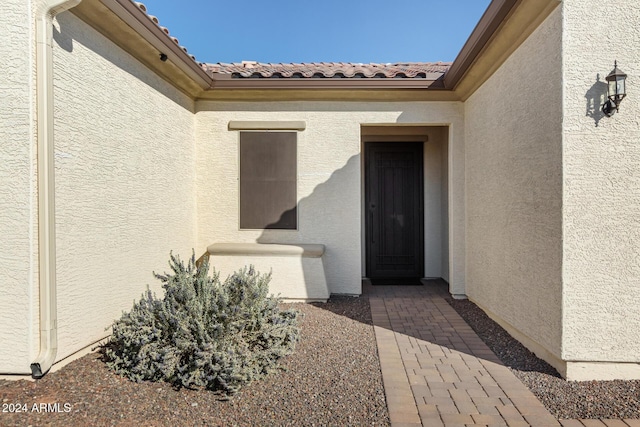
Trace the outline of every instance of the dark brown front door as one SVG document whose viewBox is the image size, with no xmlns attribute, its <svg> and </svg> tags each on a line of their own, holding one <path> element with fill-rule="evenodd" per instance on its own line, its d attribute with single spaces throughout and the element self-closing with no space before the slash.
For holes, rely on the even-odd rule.
<svg viewBox="0 0 640 427">
<path fill-rule="evenodd" d="M 379 142 L 370 142 L 365 145 L 365 179 L 367 276 L 375 284 L 389 284 L 418 283 L 424 272 L 423 201 L 423 143 Z"/>
</svg>

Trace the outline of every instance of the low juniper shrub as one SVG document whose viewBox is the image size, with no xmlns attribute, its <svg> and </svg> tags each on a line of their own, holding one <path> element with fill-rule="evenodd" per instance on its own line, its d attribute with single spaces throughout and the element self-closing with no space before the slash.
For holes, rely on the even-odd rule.
<svg viewBox="0 0 640 427">
<path fill-rule="evenodd" d="M 134 306 L 112 325 L 112 336 L 102 348 L 103 358 L 110 369 L 134 381 L 166 381 L 178 387 L 203 388 L 233 394 L 243 386 L 274 370 L 279 359 L 293 352 L 295 345 L 299 338 L 298 311 L 279 309 L 279 299 L 268 295 L 269 274 L 259 274 L 251 267 L 235 272 L 222 283 L 215 271 L 210 275 L 208 261 L 197 267 L 193 254 L 186 267 L 179 257 L 171 254 L 169 264 L 173 273 L 153 274 L 162 282 L 164 297 L 159 299 L 148 289 Z"/>
</svg>

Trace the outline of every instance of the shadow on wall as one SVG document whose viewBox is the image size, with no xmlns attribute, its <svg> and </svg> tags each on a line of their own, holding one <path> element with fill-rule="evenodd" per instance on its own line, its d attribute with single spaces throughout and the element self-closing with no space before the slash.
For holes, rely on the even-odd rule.
<svg viewBox="0 0 640 427">
<path fill-rule="evenodd" d="M 586 116 L 593 118 L 596 128 L 599 124 L 599 121 L 605 116 L 602 111 L 602 107 L 607 98 L 608 88 L 608 84 L 600 80 L 600 74 L 597 74 L 596 81 L 586 93 L 585 95 L 586 101 Z"/>
<path fill-rule="evenodd" d="M 298 200 L 297 208 L 298 220 L 298 231 L 271 229 L 264 229 L 255 242 L 269 244 L 321 244 L 326 247 L 321 262 L 329 293 L 361 294 L 360 271 L 359 264 L 354 265 L 348 253 L 360 245 L 360 154 L 350 157 L 343 167 L 332 172 L 327 180 L 317 185 L 309 195 Z M 303 287 L 318 281 L 318 273 L 306 259 L 300 257 L 304 281 Z M 317 179 L 319 173 L 312 170 L 298 171 L 298 188 L 304 187 L 307 182 Z M 358 283 L 343 283 L 351 276 L 358 277 Z M 282 212 L 281 219 L 297 209 Z M 360 261 L 360 250 L 354 257 Z M 351 274 L 353 269 L 357 270 L 357 274 Z M 350 224 L 357 229 L 351 231 Z M 280 220 L 268 226 L 279 224 Z M 313 291 L 308 287 L 306 291 Z"/>
<path fill-rule="evenodd" d="M 64 14 L 62 14 L 62 19 L 57 18 L 60 27 L 60 31 L 54 24 L 53 29 L 53 38 L 55 42 L 59 47 L 68 52 L 71 53 L 73 52 L 73 39 L 67 31 L 62 31 L 63 26 L 65 21 Z"/>
</svg>

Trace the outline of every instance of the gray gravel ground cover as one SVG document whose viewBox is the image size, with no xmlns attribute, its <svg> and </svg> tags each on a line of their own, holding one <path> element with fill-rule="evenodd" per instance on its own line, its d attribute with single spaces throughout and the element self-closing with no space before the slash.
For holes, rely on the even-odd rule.
<svg viewBox="0 0 640 427">
<path fill-rule="evenodd" d="M 471 301 L 448 298 L 448 301 L 452 306 L 501 360 L 538 398 L 551 413 L 559 419 L 605 419 L 609 418 L 630 419 L 640 418 L 640 381 L 603 381 L 569 382 L 562 379 L 555 369 L 528 350 L 491 319 Z"/>
<path fill-rule="evenodd" d="M 305 315 L 301 320 L 302 337 L 294 353 L 280 363 L 284 370 L 251 384 L 231 399 L 225 400 L 213 392 L 202 390 L 174 389 L 166 383 L 133 383 L 109 371 L 97 354 L 90 354 L 71 363 L 57 372 L 50 373 L 37 382 L 23 381 L 0 381 L 0 403 L 26 405 L 29 411 L 21 413 L 0 412 L 0 426 L 50 425 L 55 426 L 128 426 L 132 425 L 161 426 L 388 426 L 390 422 L 386 406 L 369 305 L 367 298 L 333 297 L 327 304 L 291 304 Z M 49 410 L 59 405 L 59 413 L 33 411 L 33 404 L 50 403 Z M 65 412 L 65 403 L 72 405 L 69 412 Z"/>
</svg>

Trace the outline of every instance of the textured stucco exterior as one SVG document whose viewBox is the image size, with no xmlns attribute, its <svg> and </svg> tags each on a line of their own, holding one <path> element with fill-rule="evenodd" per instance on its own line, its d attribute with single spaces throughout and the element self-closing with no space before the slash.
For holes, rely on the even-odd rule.
<svg viewBox="0 0 640 427">
<path fill-rule="evenodd" d="M 561 58 L 562 16 L 559 7 L 541 25 L 465 103 L 466 229 L 466 274 L 467 278 L 466 295 L 505 325 L 515 330 L 557 358 L 561 357 L 562 239 L 562 62 Z"/>
<path fill-rule="evenodd" d="M 195 242 L 195 159 L 193 102 L 72 14 L 65 11 L 54 22 L 54 104 L 57 299 L 58 352 L 56 360 L 61 360 L 106 335 L 105 328 L 138 299 L 148 283 L 154 289 L 160 289 L 151 273 L 165 271 L 170 250 L 189 256 Z M 3 277 L 0 318 L 0 373 L 30 373 L 29 366 L 39 351 L 37 246 L 38 232 L 36 178 L 35 95 L 32 46 L 35 42 L 30 8 L 22 2 L 3 2 L 0 11 L 1 28 L 12 28 L 11 41 L 2 64 L 8 90 L 2 101 L 0 131 L 11 144 L 3 144 L 0 166 L 2 209 L 2 239 L 0 273 Z"/>
<path fill-rule="evenodd" d="M 443 260 L 448 257 L 448 252 L 443 247 L 443 241 L 448 238 L 447 228 L 443 226 L 443 217 L 447 215 L 447 209 L 443 195 L 444 183 L 447 177 L 446 173 L 446 156 L 442 153 L 447 147 L 446 140 L 443 135 L 446 128 L 438 128 L 435 133 L 438 137 L 426 142 L 423 148 L 424 194 L 424 234 L 425 238 L 424 276 L 438 278 L 446 277 L 449 272 L 442 269 L 445 265 Z"/>
<path fill-rule="evenodd" d="M 640 10 L 636 1 L 618 0 L 603 2 L 564 0 L 562 4 L 564 33 L 562 43 L 563 63 L 564 120 L 563 124 L 564 194 L 563 230 L 564 240 L 563 281 L 563 358 L 568 361 L 589 362 L 631 362 L 637 378 L 640 359 L 640 317 L 637 310 L 640 297 L 640 114 L 640 94 L 637 89 L 640 72 Z M 599 109 L 606 95 L 605 77 L 612 70 L 614 59 L 627 75 L 627 97 L 622 103 L 619 113 L 610 118 L 603 117 Z M 612 365 L 600 365 L 586 371 L 588 377 L 595 371 L 611 371 Z"/>
<path fill-rule="evenodd" d="M 441 198 L 440 202 L 441 212 L 441 260 L 442 264 L 441 268 L 442 278 L 450 284 L 450 259 L 451 255 L 450 248 L 450 238 L 449 234 L 450 230 L 449 223 L 451 214 L 449 202 L 449 182 L 450 178 L 449 167 L 449 135 L 452 129 L 447 129 L 448 132 L 442 136 L 440 153 L 442 157 L 441 162 L 441 190 L 440 194 Z M 461 221 L 464 221 L 464 215 L 459 215 Z M 461 289 L 461 287 L 457 287 L 453 290 Z M 464 194 L 460 196 L 464 200 Z"/>
<path fill-rule="evenodd" d="M 452 160 L 463 162 L 458 157 L 464 149 L 461 105 L 457 103 L 426 103 L 293 102 L 263 103 L 255 102 L 239 103 L 207 101 L 198 103 L 197 130 L 198 253 L 204 253 L 208 245 L 217 242 L 305 243 L 326 245 L 323 263 L 330 292 L 336 294 L 361 294 L 362 253 L 361 236 L 362 171 L 361 164 L 361 126 L 380 124 L 420 124 L 425 125 L 451 124 L 454 134 L 452 146 L 456 151 Z M 238 131 L 228 131 L 229 121 L 305 121 L 306 129 L 298 133 L 298 231 L 269 230 L 239 230 L 238 221 Z M 451 272 L 451 287 L 464 287 L 463 261 L 458 250 L 451 265 L 459 267 Z M 455 219 L 449 222 L 455 226 L 462 224 L 464 210 L 460 208 L 452 211 Z M 450 187 L 462 193 L 462 174 L 449 178 L 455 182 Z M 451 244 L 457 249 L 464 245 L 461 239 Z M 456 236 L 463 236 L 462 231 L 454 229 Z M 458 201 L 462 198 L 457 192 Z"/>
<path fill-rule="evenodd" d="M 139 297 L 148 283 L 154 289 L 160 289 L 151 271 L 165 271 L 171 249 L 184 257 L 190 256 L 195 240 L 195 159 L 193 102 L 74 16 L 68 13 L 58 17 L 59 29 L 54 57 L 55 70 L 56 200 L 59 356 L 64 356 L 105 335 L 104 329 Z"/>
<path fill-rule="evenodd" d="M 193 249 L 198 257 L 214 242 L 321 244 L 326 248 L 322 258 L 229 256 L 225 258 L 225 273 L 253 262 L 263 270 L 273 269 L 286 286 L 284 297 L 305 299 L 322 287 L 319 300 L 329 294 L 360 294 L 364 268 L 364 144 L 382 135 L 399 142 L 390 129 L 424 126 L 425 276 L 445 277 L 455 297 L 467 295 L 537 354 L 550 362 L 569 379 L 640 378 L 640 97 L 636 91 L 640 73 L 640 9 L 634 0 L 564 0 L 551 4 L 509 49 L 502 46 L 533 2 L 521 1 L 454 91 L 359 93 L 356 89 L 342 95 L 319 90 L 260 91 L 258 99 L 271 92 L 279 101 L 236 101 L 195 100 L 200 89 L 212 100 L 206 81 L 181 72 L 174 57 L 155 65 L 157 46 L 144 39 L 150 36 L 145 25 L 130 46 L 113 35 L 123 29 L 135 31 L 111 15 L 112 22 L 120 22 L 110 35 L 130 51 L 125 51 L 89 25 L 91 14 L 63 12 L 53 21 L 56 264 L 58 361 L 86 347 L 108 334 L 105 328 L 149 286 L 161 290 L 150 272 L 166 270 L 169 251 L 188 257 Z M 39 217 L 35 9 L 43 9 L 44 0 L 7 0 L 0 4 L 0 373 L 29 374 L 29 363 L 39 354 Z M 239 230 L 239 134 L 229 123 L 305 123 L 298 132 L 298 230 Z M 628 95 L 613 118 L 605 118 L 600 110 L 608 90 L 603 80 L 616 60 L 626 73 Z M 281 101 L 283 99 L 346 97 L 336 101 Z M 370 95 L 380 101 L 357 102 L 351 96 Z M 424 95 L 441 101 L 397 101 Z M 300 283 L 319 283 L 318 289 L 299 290 Z"/>
<path fill-rule="evenodd" d="M 21 366 L 19 361 L 28 359 L 32 354 L 31 341 L 33 327 L 37 328 L 37 319 L 33 319 L 32 304 L 37 296 L 33 285 L 37 275 L 35 260 L 37 246 L 34 242 L 35 232 L 32 221 L 35 209 L 35 187 L 33 172 L 35 165 L 34 116 L 33 101 L 33 43 L 31 9 L 29 2 L 22 0 L 8 0 L 0 3 L 0 36 L 3 41 L 0 45 L 0 75 L 2 79 L 0 86 L 0 138 L 3 142 L 0 147 L 0 261 L 1 292 L 0 300 L 0 371 L 28 370 L 28 365 Z"/>
</svg>

